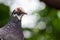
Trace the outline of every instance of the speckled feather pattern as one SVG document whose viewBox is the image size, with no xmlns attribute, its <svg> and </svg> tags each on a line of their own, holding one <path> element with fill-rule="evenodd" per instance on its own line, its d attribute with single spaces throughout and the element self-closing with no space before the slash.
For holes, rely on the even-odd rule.
<svg viewBox="0 0 60 40">
<path fill-rule="evenodd" d="M 21 20 L 18 20 L 18 18 L 13 16 L 12 16 L 10 20 L 5 26 L 0 29 L 0 37 L 4 39 L 2 40 L 24 40 L 24 38 L 21 26 Z"/>
</svg>

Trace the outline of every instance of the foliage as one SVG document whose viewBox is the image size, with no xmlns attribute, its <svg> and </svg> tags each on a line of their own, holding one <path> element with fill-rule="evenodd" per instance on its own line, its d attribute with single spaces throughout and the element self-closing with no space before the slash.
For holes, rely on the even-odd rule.
<svg viewBox="0 0 60 40">
<path fill-rule="evenodd" d="M 4 25 L 6 23 L 7 23 L 9 16 L 10 16 L 9 13 L 10 12 L 9 7 L 3 4 L 0 4 L 0 27 Z"/>
</svg>

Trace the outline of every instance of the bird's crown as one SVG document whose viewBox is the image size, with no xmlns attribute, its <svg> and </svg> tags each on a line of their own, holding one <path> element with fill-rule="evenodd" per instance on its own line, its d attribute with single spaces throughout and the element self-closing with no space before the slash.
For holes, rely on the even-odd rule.
<svg viewBox="0 0 60 40">
<path fill-rule="evenodd" d="M 17 8 L 11 13 L 14 14 L 20 15 L 23 14 L 27 14 L 21 9 L 23 8 Z"/>
</svg>

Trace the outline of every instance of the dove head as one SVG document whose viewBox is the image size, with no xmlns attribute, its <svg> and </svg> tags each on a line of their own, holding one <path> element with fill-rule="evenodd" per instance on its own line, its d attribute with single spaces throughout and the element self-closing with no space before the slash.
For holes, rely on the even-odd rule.
<svg viewBox="0 0 60 40">
<path fill-rule="evenodd" d="M 28 13 L 26 13 L 20 8 L 16 8 L 12 13 L 13 16 L 16 17 L 14 16 L 18 17 L 19 21 L 23 16 L 24 15 Z"/>
</svg>

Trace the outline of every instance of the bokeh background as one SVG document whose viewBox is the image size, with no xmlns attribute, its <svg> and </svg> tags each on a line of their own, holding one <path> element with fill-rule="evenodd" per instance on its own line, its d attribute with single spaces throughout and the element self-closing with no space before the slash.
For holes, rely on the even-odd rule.
<svg viewBox="0 0 60 40">
<path fill-rule="evenodd" d="M 22 19 L 22 27 L 24 35 L 25 40 L 60 40 L 60 10 L 53 7 L 51 7 L 44 2 L 43 1 L 45 0 L 0 0 L 0 27 L 4 26 L 8 21 L 12 11 L 16 8 L 19 7 L 23 9 L 28 15 L 24 15 Z"/>
</svg>

